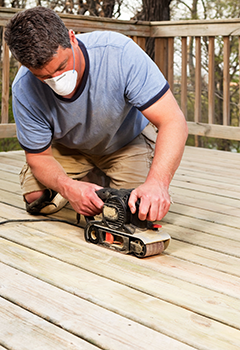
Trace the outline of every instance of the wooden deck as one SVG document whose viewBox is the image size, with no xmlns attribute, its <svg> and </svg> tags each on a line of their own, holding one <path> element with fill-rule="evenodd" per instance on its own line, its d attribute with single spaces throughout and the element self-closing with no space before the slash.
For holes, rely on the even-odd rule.
<svg viewBox="0 0 240 350">
<path fill-rule="evenodd" d="M 0 154 L 0 349 L 26 350 L 80 350 L 96 349 L 125 350 L 186 350 L 190 349 L 225 350 L 240 349 L 240 154 L 236 154 L 187 147 L 181 165 L 172 181 L 171 190 L 174 203 L 162 223 L 165 229 L 172 237 L 171 244 L 164 254 L 144 259 L 118 253 L 85 242 L 82 229 L 69 223 L 76 223 L 74 211 L 68 206 L 53 216 L 70 222 L 38 221 L 47 218 L 30 216 L 25 212 L 18 180 L 18 175 L 25 155 L 20 151 Z"/>
</svg>

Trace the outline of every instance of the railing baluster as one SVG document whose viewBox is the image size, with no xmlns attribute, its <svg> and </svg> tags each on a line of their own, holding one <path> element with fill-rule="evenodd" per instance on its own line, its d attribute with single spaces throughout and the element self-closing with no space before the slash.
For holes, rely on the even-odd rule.
<svg viewBox="0 0 240 350">
<path fill-rule="evenodd" d="M 167 77 L 172 93 L 174 90 L 174 39 L 175 38 L 172 37 L 168 38 L 168 72 Z"/>
<path fill-rule="evenodd" d="M 194 121 L 196 122 L 200 122 L 201 120 L 201 37 L 196 37 L 195 40 L 195 53 L 196 57 L 195 68 L 195 106 Z"/>
<path fill-rule="evenodd" d="M 214 80 L 215 76 L 214 71 L 214 56 L 215 58 L 214 51 L 214 37 L 209 37 L 209 47 L 208 51 L 209 57 L 208 71 L 209 69 L 208 76 L 208 121 L 210 124 L 214 124 L 215 116 L 215 89 Z"/>
<path fill-rule="evenodd" d="M 230 43 L 228 35 L 223 37 L 224 44 L 223 63 L 223 125 L 229 125 L 230 123 L 230 96 L 229 85 L 230 81 L 229 74 L 229 65 L 230 47 Z"/>
<path fill-rule="evenodd" d="M 182 37 L 182 62 L 181 81 L 181 108 L 186 118 L 187 118 L 187 37 Z"/>
<path fill-rule="evenodd" d="M 4 39 L 4 37 L 5 27 L 3 30 L 3 37 L 2 41 L 3 45 L 3 56 L 2 75 L 2 96 L 1 115 L 1 123 L 8 123 L 8 119 L 9 91 L 9 75 L 10 69 L 9 54 L 9 50 L 7 45 Z"/>
</svg>

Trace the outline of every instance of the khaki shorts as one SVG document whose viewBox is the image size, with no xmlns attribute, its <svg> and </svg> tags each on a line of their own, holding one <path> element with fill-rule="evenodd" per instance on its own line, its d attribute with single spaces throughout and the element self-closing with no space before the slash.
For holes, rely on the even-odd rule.
<svg viewBox="0 0 240 350">
<path fill-rule="evenodd" d="M 85 155 L 74 149 L 74 150 L 58 144 L 53 147 L 53 154 L 55 158 L 62 166 L 70 178 L 91 182 L 94 182 L 102 186 L 107 186 L 118 189 L 123 188 L 133 188 L 137 187 L 145 181 L 151 165 L 154 153 L 155 145 L 157 134 L 155 127 L 150 123 L 142 132 L 142 133 L 126 146 L 119 150 L 109 155 L 103 156 L 93 156 Z M 32 173 L 30 168 L 26 162 L 20 174 L 20 181 L 23 195 L 28 193 L 45 189 L 46 187 L 37 180 Z"/>
</svg>

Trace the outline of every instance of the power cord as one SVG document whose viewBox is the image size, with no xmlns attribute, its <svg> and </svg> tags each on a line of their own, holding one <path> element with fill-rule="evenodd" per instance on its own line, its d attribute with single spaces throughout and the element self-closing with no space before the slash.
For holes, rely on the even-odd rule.
<svg viewBox="0 0 240 350">
<path fill-rule="evenodd" d="M 45 221 L 52 222 L 59 222 L 69 224 L 76 227 L 84 228 L 83 226 L 79 225 L 80 220 L 77 221 L 77 224 L 70 222 L 66 220 L 60 219 L 50 218 L 46 218 L 44 219 L 11 219 L 3 221 L 0 222 L 0 225 L 2 225 L 10 223 L 16 223 L 33 222 L 41 222 Z"/>
</svg>

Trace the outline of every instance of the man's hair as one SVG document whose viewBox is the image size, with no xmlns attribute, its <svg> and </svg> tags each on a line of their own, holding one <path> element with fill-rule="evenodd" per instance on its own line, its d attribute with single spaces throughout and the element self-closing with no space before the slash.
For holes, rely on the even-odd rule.
<svg viewBox="0 0 240 350">
<path fill-rule="evenodd" d="M 57 14 L 50 9 L 42 7 L 35 7 L 16 14 L 7 24 L 4 37 L 7 44 L 14 57 L 23 65 L 29 68 L 35 68 L 33 69 L 41 68 L 52 59 L 60 46 L 64 49 L 71 47 L 68 31 L 63 22 Z"/>
</svg>

